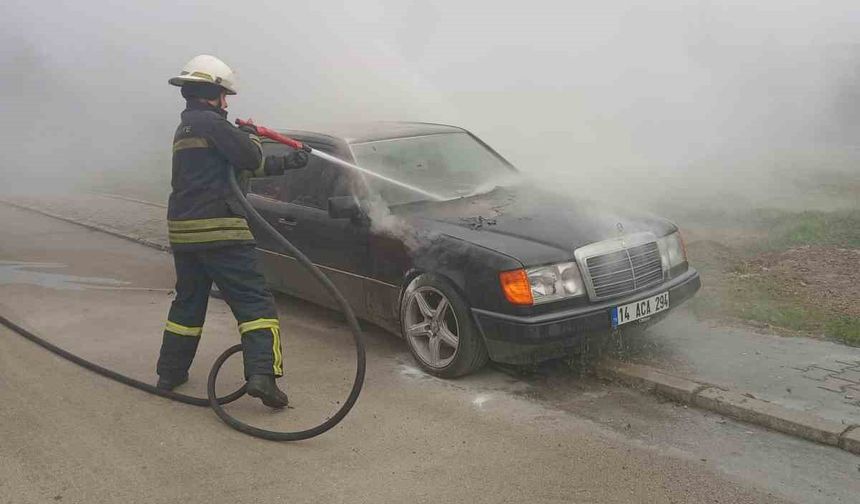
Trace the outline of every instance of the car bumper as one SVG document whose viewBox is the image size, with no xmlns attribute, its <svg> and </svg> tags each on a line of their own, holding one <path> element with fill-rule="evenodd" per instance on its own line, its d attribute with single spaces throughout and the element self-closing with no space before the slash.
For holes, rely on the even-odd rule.
<svg viewBox="0 0 860 504">
<path fill-rule="evenodd" d="M 633 326 L 653 323 L 694 295 L 701 288 L 701 280 L 697 271 L 690 267 L 685 273 L 653 288 L 622 298 L 558 312 L 526 317 L 504 314 L 473 308 L 474 317 L 483 336 L 491 359 L 498 362 L 513 364 L 527 364 L 569 354 L 580 346 L 587 334 L 607 333 L 611 330 L 610 313 L 613 307 L 637 301 L 668 290 L 670 309 Z"/>
</svg>

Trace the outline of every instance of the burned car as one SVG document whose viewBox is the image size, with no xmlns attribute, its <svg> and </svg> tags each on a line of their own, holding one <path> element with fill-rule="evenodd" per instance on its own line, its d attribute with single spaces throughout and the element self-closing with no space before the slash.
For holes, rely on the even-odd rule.
<svg viewBox="0 0 860 504">
<path fill-rule="evenodd" d="M 360 171 L 312 156 L 307 168 L 287 172 L 286 176 L 254 179 L 249 186 L 249 200 L 274 227 L 298 247 L 334 281 L 360 317 L 402 336 L 422 369 L 439 377 L 458 377 L 479 369 L 489 360 L 512 364 L 532 363 L 576 352 L 584 338 L 653 322 L 694 295 L 700 287 L 700 276 L 688 263 L 679 229 L 666 219 L 611 210 L 603 205 L 542 188 L 523 180 L 511 164 L 470 132 L 454 126 L 418 123 L 375 123 L 319 130 L 282 132 L 315 148 L 365 169 Z M 261 266 L 273 289 L 321 304 L 334 306 L 327 293 L 297 263 L 262 232 L 258 232 Z M 271 142 L 264 143 L 265 154 L 283 154 L 290 147 Z"/>
</svg>

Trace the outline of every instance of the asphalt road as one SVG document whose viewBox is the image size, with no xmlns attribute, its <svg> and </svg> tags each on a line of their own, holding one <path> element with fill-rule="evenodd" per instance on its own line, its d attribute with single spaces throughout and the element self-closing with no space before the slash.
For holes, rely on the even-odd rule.
<svg viewBox="0 0 860 504">
<path fill-rule="evenodd" d="M 860 491 L 856 456 L 689 410 L 624 389 L 555 371 L 523 378 L 488 369 L 464 380 L 444 381 L 427 376 L 414 366 L 402 340 L 369 326 L 368 376 L 365 390 L 352 414 L 339 426 L 320 438 L 295 444 L 279 444 L 252 439 L 226 428 L 210 411 L 172 403 L 114 383 L 60 359 L 2 328 L 0 337 L 0 503 L 57 502 L 77 503 L 124 502 L 405 502 L 851 502 Z M 154 380 L 154 366 L 173 280 L 171 256 L 123 240 L 24 211 L 0 207 L 0 311 L 58 344 L 98 362 L 141 379 Z M 309 426 L 333 410 L 348 390 L 354 369 L 350 338 L 337 314 L 291 298 L 280 298 L 288 387 L 294 408 L 276 414 L 246 398 L 229 408 L 240 417 L 266 427 L 290 430 Z M 223 302 L 212 300 L 200 350 L 186 392 L 201 394 L 209 364 L 222 349 L 238 340 L 235 322 Z M 241 382 L 236 358 L 222 381 L 225 389 Z"/>
</svg>

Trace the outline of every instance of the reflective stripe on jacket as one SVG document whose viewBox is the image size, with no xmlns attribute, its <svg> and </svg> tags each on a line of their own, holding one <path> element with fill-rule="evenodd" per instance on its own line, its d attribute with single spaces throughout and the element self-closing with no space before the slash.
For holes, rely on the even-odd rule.
<svg viewBox="0 0 860 504">
<path fill-rule="evenodd" d="M 239 243 L 253 243 L 254 240 L 244 216 L 244 212 L 229 187 L 228 171 L 233 169 L 238 177 L 241 172 L 251 172 L 255 175 L 264 175 L 262 151 L 259 138 L 235 127 L 226 118 L 226 112 L 204 102 L 189 100 L 174 137 L 172 171 L 172 189 L 168 206 L 168 228 L 171 247 L 175 250 L 190 250 L 215 247 Z"/>
</svg>

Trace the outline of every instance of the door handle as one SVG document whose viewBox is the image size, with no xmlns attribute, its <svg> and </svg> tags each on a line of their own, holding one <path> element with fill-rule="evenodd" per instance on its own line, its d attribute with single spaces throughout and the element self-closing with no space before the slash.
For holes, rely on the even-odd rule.
<svg viewBox="0 0 860 504">
<path fill-rule="evenodd" d="M 277 219 L 278 224 L 283 226 L 294 227 L 297 225 L 297 221 L 295 219 L 291 218 L 284 218 L 282 217 Z"/>
</svg>

